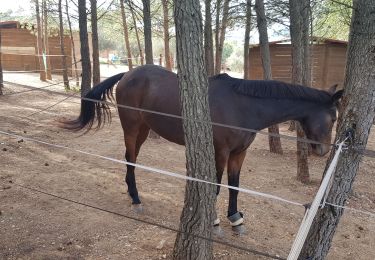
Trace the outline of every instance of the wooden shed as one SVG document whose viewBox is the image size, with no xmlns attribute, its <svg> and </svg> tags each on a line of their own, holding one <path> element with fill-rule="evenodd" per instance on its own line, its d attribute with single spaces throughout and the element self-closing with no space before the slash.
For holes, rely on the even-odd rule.
<svg viewBox="0 0 375 260">
<path fill-rule="evenodd" d="M 38 55 L 37 38 L 32 28 L 29 29 L 21 28 L 20 23 L 16 21 L 10 21 L 6 22 L 0 22 L 1 36 L 1 46 L 2 64 L 3 70 L 16 71 L 39 71 L 39 66 Z M 49 57 L 51 65 L 52 74 L 62 74 L 62 61 L 60 47 L 60 41 L 58 36 L 54 36 L 49 38 L 48 41 Z M 72 64 L 72 51 L 70 37 L 64 37 L 65 51 L 67 58 L 67 64 Z"/>
<path fill-rule="evenodd" d="M 347 42 L 338 40 L 319 38 L 314 37 L 311 47 L 312 65 L 311 77 L 312 81 L 311 86 L 320 89 L 327 89 L 334 84 L 338 84 L 342 88 L 344 78 L 346 59 Z M 279 41 L 270 42 L 271 66 L 273 79 L 287 82 L 291 82 L 292 69 L 291 48 L 290 40 L 285 40 Z M 263 72 L 260 55 L 260 49 L 258 45 L 250 46 L 250 60 L 249 69 L 250 79 L 263 79 Z"/>
</svg>

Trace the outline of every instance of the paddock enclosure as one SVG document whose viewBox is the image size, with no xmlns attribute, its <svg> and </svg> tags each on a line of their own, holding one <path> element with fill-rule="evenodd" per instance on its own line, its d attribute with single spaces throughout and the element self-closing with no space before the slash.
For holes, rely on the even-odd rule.
<svg viewBox="0 0 375 260">
<path fill-rule="evenodd" d="M 311 86 L 316 88 L 328 90 L 331 85 L 338 84 L 342 89 L 344 80 L 346 59 L 347 42 L 345 41 L 313 37 L 311 47 L 310 45 L 311 69 Z M 292 68 L 291 45 L 289 40 L 278 41 L 270 42 L 271 67 L 273 79 L 283 81 L 290 83 L 292 76 Z M 250 79 L 263 79 L 263 72 L 260 54 L 260 50 L 259 46 L 255 45 L 250 47 L 249 52 L 249 71 Z"/>
<path fill-rule="evenodd" d="M 177 228 L 184 197 L 184 181 L 159 174 L 155 174 L 136 168 L 137 184 L 145 213 L 139 214 L 133 212 L 124 181 L 125 165 L 58 148 L 0 134 L 0 160 L 2 164 L 0 174 L 0 259 L 170 259 L 176 232 L 66 201 L 18 186 L 22 185 L 139 219 Z M 66 97 L 43 91 L 31 91 L 17 94 L 13 92 L 26 91 L 31 89 L 5 82 L 5 95 L 0 98 L 0 130 L 38 139 L 49 143 L 65 145 L 71 148 L 123 160 L 124 152 L 122 129 L 116 111 L 111 125 L 82 136 L 57 127 L 57 118 L 70 117 L 80 111 L 80 100 L 73 97 L 61 102 Z M 250 249 L 286 258 L 304 214 L 305 208 L 239 193 L 239 210 L 244 211 L 247 234 L 239 236 L 234 235 L 226 218 L 228 190 L 222 189 L 217 206 L 225 236 L 218 239 Z M 294 201 L 305 203 L 311 202 L 317 191 L 327 158 L 309 157 L 312 183 L 304 185 L 296 180 L 296 166 L 295 141 L 282 139 L 284 155 L 269 154 L 267 136 L 258 135 L 248 152 L 242 170 L 240 187 L 272 194 Z M 372 260 L 375 256 L 375 216 L 346 209 L 337 230 L 327 259 L 349 259 Z M 137 163 L 148 166 L 185 174 L 185 148 L 163 140 L 148 139 L 142 148 Z M 364 157 L 349 201 L 346 206 L 367 212 L 374 212 L 375 204 L 374 178 L 375 158 Z M 215 259 L 270 259 L 249 252 L 214 243 Z M 4 80 L 40 88 L 51 83 L 40 83 L 38 74 L 23 74 L 5 73 Z M 367 149 L 375 150 L 375 135 L 372 131 Z M 287 125 L 281 124 L 281 133 L 291 135 L 295 134 L 287 131 Z M 47 89 L 64 93 L 62 86 L 57 85 Z M 47 111 L 39 112 L 51 106 Z M 223 183 L 227 182 L 225 174 Z"/>
</svg>

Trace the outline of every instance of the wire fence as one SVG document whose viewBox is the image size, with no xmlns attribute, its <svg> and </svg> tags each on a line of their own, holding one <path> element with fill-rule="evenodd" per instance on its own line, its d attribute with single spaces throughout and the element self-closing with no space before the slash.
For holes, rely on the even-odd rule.
<svg viewBox="0 0 375 260">
<path fill-rule="evenodd" d="M 216 185 L 236 190 L 256 196 L 260 196 L 265 198 L 274 200 L 299 206 L 305 206 L 301 203 L 287 200 L 276 196 L 247 189 L 220 184 L 210 182 L 175 173 L 170 172 L 124 161 L 75 149 L 62 145 L 58 145 L 35 139 L 0 130 L 0 134 L 16 137 L 46 145 L 52 146 L 58 148 L 67 149 L 88 155 L 97 157 L 119 163 L 131 165 L 151 172 L 155 172 L 174 177 L 192 181 L 197 181 L 213 185 Z M 243 131 L 248 131 L 254 133 L 260 133 L 266 135 L 270 135 L 269 133 L 259 130 L 244 128 L 235 126 L 189 118 L 185 118 L 181 116 L 154 111 L 118 104 L 113 104 L 110 102 L 91 99 L 80 97 L 80 99 L 112 106 L 117 107 L 121 107 L 138 111 L 176 118 L 184 120 L 193 120 L 200 123 L 210 123 L 215 126 L 225 127 Z M 63 200 L 105 212 L 142 222 L 148 224 L 156 226 L 176 232 L 182 232 L 180 230 L 156 223 L 129 216 L 101 208 L 81 202 L 73 200 L 40 190 L 22 185 L 13 183 L 16 186 Z M 29 89 L 21 92 L 11 93 L 6 95 L 26 93 L 32 91 L 46 91 L 65 96 L 65 98 L 50 106 L 29 115 L 30 116 L 43 112 L 59 104 L 72 97 L 78 98 L 76 94 L 69 95 L 60 92 L 48 90 L 46 88 L 62 83 L 58 82 L 42 87 Z M 275 255 L 266 253 L 214 239 L 203 237 L 198 234 L 186 233 L 186 235 L 190 235 L 235 248 L 255 254 L 275 259 L 286 259 Z M 274 136 L 282 138 L 316 144 L 323 144 L 336 147 L 336 144 L 321 143 L 311 140 L 298 138 L 291 136 L 278 134 Z M 336 205 L 328 202 L 325 204 L 343 209 L 352 210 L 357 213 L 364 214 L 375 218 L 375 213 L 354 209 L 340 205 Z M 17 84 L 21 86 L 26 86 L 21 84 Z"/>
</svg>

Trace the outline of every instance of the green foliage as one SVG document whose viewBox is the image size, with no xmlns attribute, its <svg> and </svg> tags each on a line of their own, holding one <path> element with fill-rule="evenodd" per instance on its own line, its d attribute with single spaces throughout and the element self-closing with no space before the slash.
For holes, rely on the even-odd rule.
<svg viewBox="0 0 375 260">
<path fill-rule="evenodd" d="M 320 37 L 337 39 L 344 40 L 348 40 L 349 30 L 352 12 L 352 0 L 347 0 L 329 1 L 317 1 L 313 7 L 314 24 L 313 25 L 314 35 Z"/>
</svg>

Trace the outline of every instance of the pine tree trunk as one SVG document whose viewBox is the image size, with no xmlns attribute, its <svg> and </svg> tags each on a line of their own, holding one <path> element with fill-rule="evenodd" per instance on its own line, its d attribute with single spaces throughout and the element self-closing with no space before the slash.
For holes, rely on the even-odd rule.
<svg viewBox="0 0 375 260">
<path fill-rule="evenodd" d="M 48 20 L 48 11 L 47 7 L 46 0 L 43 0 L 42 2 L 43 12 L 44 30 L 44 38 L 43 36 L 44 42 L 44 48 L 46 55 L 46 66 L 47 64 L 46 73 L 46 77 L 48 80 L 52 80 L 51 65 L 51 63 L 49 53 L 49 47 Z"/>
<path fill-rule="evenodd" d="M 0 95 L 3 95 L 3 87 L 4 89 L 3 80 L 3 76 L 2 61 L 2 53 L 1 49 L 2 45 L 1 36 L 2 38 L 2 32 L 0 28 Z"/>
<path fill-rule="evenodd" d="M 308 37 L 309 33 L 309 0 L 289 0 L 290 16 L 290 31 L 292 47 L 292 83 L 297 84 L 306 85 L 310 85 L 309 54 L 309 41 Z M 297 179 L 305 183 L 309 181 L 308 154 L 308 144 L 306 143 L 297 141 Z M 299 123 L 295 121 L 295 125 L 297 130 L 297 137 L 301 138 L 305 138 L 305 135 Z"/>
<path fill-rule="evenodd" d="M 169 41 L 170 41 L 169 28 L 169 23 L 168 4 L 168 0 L 162 0 L 163 12 L 163 21 L 164 37 L 164 41 L 165 65 L 167 69 L 171 71 L 172 69 L 172 65 L 171 63 Z"/>
<path fill-rule="evenodd" d="M 146 64 L 153 64 L 153 59 L 152 40 L 151 21 L 150 2 L 150 0 L 142 0 L 143 4 L 143 11 L 144 31 L 144 36 L 145 50 L 146 60 Z"/>
<path fill-rule="evenodd" d="M 257 16 L 257 24 L 259 33 L 259 37 L 261 57 L 263 69 L 263 78 L 266 80 L 271 80 L 272 78 L 271 62 L 267 28 L 267 22 L 264 8 L 264 4 L 263 0 L 256 0 L 255 8 Z M 269 142 L 270 152 L 280 154 L 284 153 L 283 152 L 281 145 L 280 137 L 273 136 L 269 136 Z M 268 132 L 271 134 L 279 134 L 279 129 L 278 125 L 274 125 L 268 128 Z"/>
<path fill-rule="evenodd" d="M 214 63 L 213 42 L 212 26 L 211 5 L 211 0 L 205 0 L 205 13 L 204 34 L 204 44 L 205 62 L 207 73 L 209 77 L 214 75 Z"/>
<path fill-rule="evenodd" d="M 100 73 L 99 52 L 98 32 L 97 23 L 97 0 L 90 0 L 91 4 L 91 17 L 92 43 L 92 56 L 93 72 L 92 70 L 93 84 L 94 86 L 100 83 Z"/>
<path fill-rule="evenodd" d="M 139 35 L 138 29 L 134 12 L 134 10 L 131 4 L 132 4 L 131 1 L 128 1 L 129 7 L 132 15 L 133 23 L 135 31 L 137 43 L 139 51 L 140 61 L 141 61 L 141 65 L 144 65 L 144 61 L 143 52 L 140 40 Z"/>
<path fill-rule="evenodd" d="M 249 72 L 250 74 L 249 67 L 249 50 L 250 52 L 249 45 L 250 40 L 251 20 L 251 8 L 252 0 L 247 0 L 246 3 L 246 22 L 245 29 L 244 48 L 244 79 L 250 79 L 250 77 Z"/>
<path fill-rule="evenodd" d="M 352 190 L 353 185 L 362 157 L 361 152 L 366 146 L 375 115 L 375 22 L 375 6 L 372 0 L 355 0 L 353 3 L 353 11 L 347 56 L 347 61 L 344 85 L 344 95 L 342 99 L 340 113 L 337 130 L 336 140 L 342 141 L 347 130 L 354 129 L 354 137 L 353 146 L 349 146 L 349 150 L 342 153 L 334 173 L 334 181 L 327 198 L 327 202 L 338 205 L 344 206 Z M 344 212 L 342 208 L 326 206 L 318 211 L 317 215 L 314 220 L 299 258 L 302 259 L 323 259 L 327 256 L 335 231 Z M 333 150 L 327 163 L 328 166 L 333 156 L 334 152 Z"/>
<path fill-rule="evenodd" d="M 217 0 L 216 3 L 216 8 L 215 27 L 215 61 L 214 68 L 215 66 L 214 73 L 215 74 L 217 74 L 217 70 L 216 66 L 218 57 L 219 49 L 219 45 L 220 45 L 219 41 L 220 37 L 220 17 L 222 1 L 224 0 Z M 219 71 L 220 73 L 220 68 Z"/>
<path fill-rule="evenodd" d="M 70 89 L 69 84 L 69 83 L 66 58 L 64 42 L 64 34 L 62 10 L 62 0 L 59 0 L 58 3 L 59 22 L 60 40 L 60 48 L 61 52 L 62 64 L 63 72 L 62 70 L 63 76 L 64 86 L 66 89 Z"/>
<path fill-rule="evenodd" d="M 65 3 L 67 20 L 68 22 L 70 37 L 71 41 L 71 45 L 73 57 L 74 67 L 75 71 L 76 83 L 76 87 L 79 87 L 79 82 L 78 67 L 75 49 L 75 45 L 73 35 L 72 29 L 71 22 L 69 14 L 68 0 L 66 0 Z"/>
<path fill-rule="evenodd" d="M 215 74 L 219 74 L 221 70 L 222 62 L 222 56 L 224 45 L 226 28 L 227 26 L 229 11 L 229 1 L 231 0 L 224 0 L 223 9 L 223 16 L 220 28 L 219 40 L 216 53 L 215 62 Z"/>
<path fill-rule="evenodd" d="M 38 0 L 35 0 L 36 11 L 37 27 L 37 36 L 38 54 L 39 64 L 40 76 L 40 80 L 45 81 L 46 81 L 46 74 L 45 67 L 42 54 L 43 54 L 43 49 L 42 30 L 42 25 L 40 17 L 40 13 L 39 2 Z"/>
<path fill-rule="evenodd" d="M 125 11 L 124 4 L 124 0 L 120 0 L 120 5 L 122 20 L 123 25 L 123 29 L 125 44 L 127 52 L 127 57 L 129 71 L 133 69 L 132 61 L 132 58 L 130 46 L 129 39 L 128 27 L 127 24 Z"/>
<path fill-rule="evenodd" d="M 88 37 L 87 28 L 87 23 L 86 4 L 86 0 L 78 0 L 79 20 L 79 26 L 80 44 L 81 58 L 82 70 L 81 93 L 82 97 L 86 95 L 89 90 L 90 92 L 91 86 L 91 68 L 90 57 Z"/>
<path fill-rule="evenodd" d="M 210 116 L 208 100 L 208 81 L 204 63 L 202 22 L 199 0 L 176 0 L 174 10 L 175 16 L 178 75 L 182 108 L 182 115 L 187 118 L 193 118 L 204 121 L 210 121 Z M 180 231 L 187 232 L 209 238 L 212 236 L 212 225 L 214 217 L 216 195 L 215 194 L 216 188 L 212 185 L 207 185 L 202 183 L 187 181 L 185 191 L 185 199 L 180 221 Z M 216 173 L 214 156 L 213 137 L 211 124 L 206 123 L 198 124 L 189 120 L 184 120 L 183 123 L 186 148 L 186 157 L 187 175 L 212 182 L 216 182 Z M 213 246 L 211 241 L 192 236 L 185 233 L 178 233 L 176 239 L 173 252 L 173 259 L 189 259 L 208 260 L 213 259 Z"/>
</svg>

